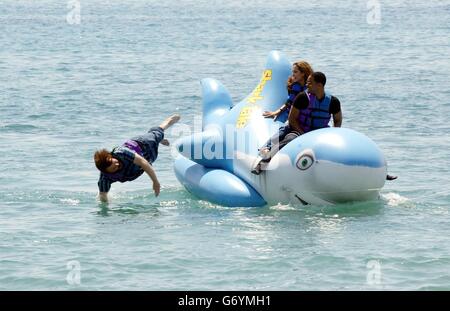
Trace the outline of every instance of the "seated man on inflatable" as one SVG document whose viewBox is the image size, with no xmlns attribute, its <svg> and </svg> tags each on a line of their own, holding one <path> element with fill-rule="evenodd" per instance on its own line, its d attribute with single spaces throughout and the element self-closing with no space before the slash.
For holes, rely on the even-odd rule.
<svg viewBox="0 0 450 311">
<path fill-rule="evenodd" d="M 326 76 L 321 72 L 315 72 L 308 77 L 306 85 L 307 91 L 298 94 L 293 103 L 293 106 L 289 114 L 288 125 L 284 135 L 276 138 L 273 142 L 271 148 L 266 147 L 260 150 L 261 161 L 258 161 L 257 165 L 253 168 L 252 173 L 256 174 L 260 174 L 262 168 L 261 165 L 264 162 L 269 162 L 273 155 L 295 138 L 303 134 L 313 130 L 327 127 L 332 115 L 334 127 L 340 127 L 343 120 L 340 102 L 337 98 L 325 92 Z"/>
</svg>

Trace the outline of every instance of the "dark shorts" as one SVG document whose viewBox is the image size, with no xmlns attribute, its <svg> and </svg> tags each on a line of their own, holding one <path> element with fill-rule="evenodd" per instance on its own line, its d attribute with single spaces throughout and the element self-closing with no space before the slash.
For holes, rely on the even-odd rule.
<svg viewBox="0 0 450 311">
<path fill-rule="evenodd" d="M 153 127 L 145 134 L 141 135 L 130 138 L 138 143 L 142 148 L 144 158 L 152 164 L 156 159 L 158 154 L 158 148 L 159 144 L 164 137 L 164 130 L 159 127 Z"/>
</svg>

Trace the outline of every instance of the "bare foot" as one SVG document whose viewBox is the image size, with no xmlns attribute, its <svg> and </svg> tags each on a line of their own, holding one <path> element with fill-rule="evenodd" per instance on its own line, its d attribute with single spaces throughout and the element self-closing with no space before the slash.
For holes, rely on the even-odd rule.
<svg viewBox="0 0 450 311">
<path fill-rule="evenodd" d="M 169 146 L 170 144 L 170 142 L 166 139 L 162 139 L 160 143 L 165 146 Z"/>
<path fill-rule="evenodd" d="M 168 128 L 180 120 L 180 115 L 176 114 L 174 114 L 161 123 L 160 127 L 164 130 Z"/>
</svg>

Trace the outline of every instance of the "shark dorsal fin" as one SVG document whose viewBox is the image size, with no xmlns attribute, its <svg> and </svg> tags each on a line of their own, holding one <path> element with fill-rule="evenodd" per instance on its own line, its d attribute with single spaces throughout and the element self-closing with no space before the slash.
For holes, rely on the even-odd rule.
<svg viewBox="0 0 450 311">
<path fill-rule="evenodd" d="M 216 120 L 220 120 L 220 117 L 227 113 L 233 105 L 231 97 L 228 91 L 223 84 L 216 80 L 210 78 L 206 78 L 201 81 L 202 92 L 203 102 L 202 106 L 203 110 L 203 129 L 207 126 L 211 124 L 216 122 Z"/>
</svg>

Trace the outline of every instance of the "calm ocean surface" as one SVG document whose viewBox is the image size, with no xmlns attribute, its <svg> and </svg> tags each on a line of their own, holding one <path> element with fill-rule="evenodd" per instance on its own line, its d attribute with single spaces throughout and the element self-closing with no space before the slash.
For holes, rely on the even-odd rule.
<svg viewBox="0 0 450 311">
<path fill-rule="evenodd" d="M 450 1 L 371 1 L 340 1 L 327 0 L 312 4 L 307 1 L 226 1 L 81 1 L 80 21 L 67 1 L 0 0 L 0 232 L 0 290 L 446 290 L 450 290 L 450 100 Z M 258 83 L 267 55 L 272 50 L 281 50 L 293 61 L 304 59 L 328 76 L 327 89 L 341 100 L 344 116 L 343 126 L 357 130 L 371 137 L 385 153 L 391 174 L 399 175 L 398 181 L 386 183 L 379 201 L 328 207 L 278 205 L 252 209 L 224 208 L 201 201 L 190 195 L 175 178 L 170 148 L 161 147 L 155 167 L 162 186 L 161 197 L 154 198 L 151 181 L 145 175 L 134 183 L 113 184 L 111 205 L 103 206 L 96 201 L 98 173 L 92 161 L 93 152 L 100 147 L 110 148 L 130 137 L 144 132 L 174 112 L 181 114 L 183 123 L 192 126 L 201 109 L 200 79 L 208 77 L 219 78 L 227 87 L 236 103 L 245 97 Z M 381 16 L 372 16 L 373 2 L 380 4 Z M 167 139 L 176 139 L 169 129 Z"/>
</svg>

